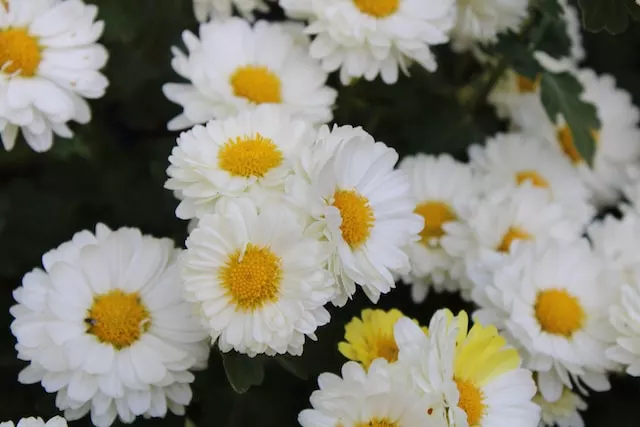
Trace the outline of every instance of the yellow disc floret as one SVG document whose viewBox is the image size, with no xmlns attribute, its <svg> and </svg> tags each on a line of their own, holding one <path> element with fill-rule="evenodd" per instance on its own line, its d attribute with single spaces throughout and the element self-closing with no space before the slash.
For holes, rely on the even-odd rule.
<svg viewBox="0 0 640 427">
<path fill-rule="evenodd" d="M 35 75 L 42 58 L 41 51 L 37 39 L 30 35 L 26 29 L 20 28 L 10 28 L 8 29 L 0 30 L 0 68 L 4 73 L 11 74 L 16 73 L 23 77 L 32 77 Z"/>
</svg>

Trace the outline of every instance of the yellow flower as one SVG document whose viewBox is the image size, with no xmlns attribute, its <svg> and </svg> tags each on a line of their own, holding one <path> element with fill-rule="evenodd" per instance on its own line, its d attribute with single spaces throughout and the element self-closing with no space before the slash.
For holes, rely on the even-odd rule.
<svg viewBox="0 0 640 427">
<path fill-rule="evenodd" d="M 355 317 L 345 326 L 345 341 L 338 343 L 338 350 L 347 358 L 361 363 L 366 370 L 376 358 L 383 358 L 392 363 L 397 361 L 398 355 L 398 347 L 394 338 L 394 326 L 399 319 L 406 316 L 400 311 L 394 308 L 388 311 L 377 309 L 364 309 L 361 314 L 361 318 Z M 423 331 L 427 334 L 427 327 L 422 327 Z M 417 320 L 412 320 L 417 324 Z"/>
</svg>

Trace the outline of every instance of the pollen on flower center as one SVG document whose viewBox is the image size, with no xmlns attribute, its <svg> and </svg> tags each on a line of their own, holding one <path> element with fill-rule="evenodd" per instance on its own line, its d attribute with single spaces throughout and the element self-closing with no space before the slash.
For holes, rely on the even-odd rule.
<svg viewBox="0 0 640 427">
<path fill-rule="evenodd" d="M 549 188 L 549 184 L 547 180 L 535 171 L 533 170 L 524 170 L 516 173 L 516 181 L 518 185 L 520 185 L 527 181 L 532 182 L 530 183 L 536 187 L 545 188 Z"/>
<path fill-rule="evenodd" d="M 519 93 L 532 93 L 536 91 L 538 84 L 538 79 L 533 80 L 528 78 L 521 75 L 517 75 L 516 80 L 517 89 Z"/>
<path fill-rule="evenodd" d="M 364 422 L 359 422 L 355 424 L 355 427 L 399 427 L 399 423 L 396 421 L 392 421 L 386 417 L 382 418 L 378 418 L 376 417 Z"/>
<path fill-rule="evenodd" d="M 337 208 L 340 212 L 342 220 L 340 228 L 343 238 L 350 247 L 355 249 L 362 245 L 368 238 L 375 219 L 373 210 L 370 205 L 368 199 L 353 190 L 338 189 L 334 194 L 334 199 L 333 206 Z"/>
<path fill-rule="evenodd" d="M 282 276 L 281 259 L 267 247 L 261 247 L 249 243 L 244 251 L 238 250 L 231 254 L 219 273 L 220 285 L 225 289 L 238 310 L 245 311 L 254 311 L 268 303 L 278 301 Z"/>
<path fill-rule="evenodd" d="M 357 8 L 363 13 L 372 16 L 376 18 L 384 18 L 389 16 L 396 12 L 399 6 L 399 0 L 353 0 Z"/>
<path fill-rule="evenodd" d="M 527 240 L 532 238 L 533 236 L 528 233 L 524 230 L 517 227 L 510 227 L 505 234 L 502 239 L 499 245 L 496 249 L 497 251 L 505 253 L 509 252 L 509 250 L 513 242 L 517 240 Z"/>
<path fill-rule="evenodd" d="M 572 133 L 569 127 L 565 125 L 557 129 L 556 133 L 556 137 L 561 148 L 563 152 L 571 161 L 575 165 L 583 162 L 584 160 L 582 156 L 577 149 L 574 143 Z M 599 132 L 595 130 L 592 130 L 592 135 L 597 145 L 599 138 Z"/>
<path fill-rule="evenodd" d="M 245 98 L 255 104 L 270 103 L 281 103 L 281 82 L 279 77 L 265 66 L 248 65 L 240 67 L 234 71 L 230 78 L 230 82 L 234 93 L 236 96 Z"/>
<path fill-rule="evenodd" d="M 88 311 L 85 322 L 88 326 L 87 332 L 97 337 L 101 342 L 110 344 L 118 350 L 128 347 L 134 343 L 149 329 L 151 317 L 149 311 L 143 303 L 138 293 L 126 293 L 119 289 L 114 289 L 105 294 L 96 296 L 91 307 Z"/>
<path fill-rule="evenodd" d="M 482 391 L 472 382 L 466 380 L 454 379 L 460 395 L 458 405 L 466 414 L 468 424 L 472 427 L 479 424 L 485 412 L 484 395 Z"/>
<path fill-rule="evenodd" d="M 18 73 L 24 77 L 32 77 L 34 76 L 41 61 L 41 53 L 37 39 L 30 35 L 26 29 L 20 28 L 8 28 L 10 29 L 0 30 L 0 69 L 8 74 Z"/>
<path fill-rule="evenodd" d="M 455 214 L 449 205 L 440 201 L 428 201 L 417 205 L 414 212 L 424 218 L 424 227 L 420 233 L 421 239 L 421 243 L 427 246 L 431 244 L 432 239 L 442 237 L 445 233 L 442 227 L 447 222 L 455 221 L 457 218 Z"/>
<path fill-rule="evenodd" d="M 232 175 L 247 178 L 252 176 L 260 178 L 264 177 L 269 171 L 281 165 L 283 161 L 283 154 L 277 146 L 271 139 L 263 137 L 261 134 L 257 133 L 252 137 L 238 137 L 234 140 L 230 140 L 221 147 L 218 154 L 218 163 L 220 168 L 228 172 Z"/>
<path fill-rule="evenodd" d="M 586 316 L 585 312 L 577 298 L 572 295 L 565 290 L 561 289 L 550 289 L 540 292 L 537 296 L 535 307 L 535 315 L 543 331 L 553 334 L 564 336 L 568 338 L 581 328 Z"/>
</svg>

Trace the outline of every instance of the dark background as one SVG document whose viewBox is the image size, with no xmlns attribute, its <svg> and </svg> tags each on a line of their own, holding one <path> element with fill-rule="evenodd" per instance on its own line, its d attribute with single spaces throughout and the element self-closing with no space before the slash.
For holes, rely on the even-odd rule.
<svg viewBox="0 0 640 427">
<path fill-rule="evenodd" d="M 163 189 L 168 156 L 177 135 L 166 130 L 166 124 L 180 109 L 165 99 L 161 91 L 162 83 L 180 80 L 170 67 L 170 46 L 181 45 L 180 34 L 183 29 L 197 29 L 190 0 L 92 0 L 101 7 L 99 17 L 107 22 L 103 41 L 111 53 L 106 72 L 111 84 L 104 99 L 92 102 L 94 117 L 90 125 L 76 128 L 74 140 L 57 140 L 52 150 L 42 155 L 31 152 L 22 141 L 9 153 L 0 150 L 0 286 L 0 374 L 0 421 L 35 415 L 48 418 L 56 414 L 53 395 L 47 395 L 39 385 L 25 386 L 17 383 L 17 373 L 26 365 L 15 358 L 15 341 L 9 330 L 10 318 L 8 310 L 13 303 L 11 293 L 26 272 L 41 264 L 41 254 L 69 239 L 73 233 L 102 221 L 111 227 L 134 226 L 151 235 L 173 237 L 180 246 L 186 237 L 186 222 L 176 219 L 173 212 L 177 204 L 170 192 Z M 417 69 L 393 86 L 362 82 L 341 90 L 335 114 L 335 123 L 361 125 L 378 139 L 396 148 L 403 155 L 418 152 L 436 153 L 447 152 L 463 159 L 467 146 L 504 127 L 486 105 L 471 112 L 455 99 L 451 89 L 465 84 L 475 71 L 470 57 L 452 55 L 444 48 L 439 49 L 440 71 L 432 75 Z M 194 402 L 187 413 L 197 426 L 295 426 L 297 413 L 308 405 L 308 396 L 316 387 L 316 376 L 323 371 L 338 371 L 345 359 L 337 352 L 337 343 L 342 337 L 345 322 L 371 304 L 360 294 L 342 310 L 333 310 L 332 323 L 318 331 L 319 342 L 307 344 L 303 357 L 285 360 L 288 370 L 274 360 L 266 360 L 264 384 L 237 395 L 228 384 L 219 354 L 213 352 L 209 370 L 198 374 Z M 631 92 L 637 105 L 640 100 L 640 24 L 632 24 L 625 32 L 614 36 L 604 32 L 585 34 L 585 44 L 588 55 L 585 65 L 615 76 L 620 86 Z M 588 427 L 604 426 L 612 420 L 619 427 L 638 426 L 640 381 L 629 377 L 612 378 L 613 390 L 591 396 L 585 418 Z M 425 303 L 417 306 L 410 301 L 408 288 L 400 283 L 397 289 L 381 299 L 380 308 L 396 307 L 425 324 L 436 309 L 446 306 L 454 310 L 464 307 L 456 296 L 431 294 Z M 184 417 L 169 416 L 165 419 L 135 421 L 136 423 L 184 427 Z M 269 17 L 276 19 L 282 16 L 276 10 Z M 339 88 L 334 75 L 330 83 Z M 89 425 L 88 418 L 76 423 Z"/>
</svg>

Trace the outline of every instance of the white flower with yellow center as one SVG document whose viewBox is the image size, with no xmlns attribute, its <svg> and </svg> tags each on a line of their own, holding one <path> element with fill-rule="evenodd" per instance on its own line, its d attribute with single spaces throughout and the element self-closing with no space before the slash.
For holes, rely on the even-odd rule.
<svg viewBox="0 0 640 427">
<path fill-rule="evenodd" d="M 440 245 L 440 239 L 446 234 L 443 224 L 462 221 L 469 216 L 478 194 L 478 185 L 470 167 L 466 164 L 458 162 L 446 153 L 437 157 L 421 154 L 404 158 L 398 168 L 407 171 L 410 179 L 412 195 L 415 203 L 414 212 L 424 218 L 424 225 L 420 233 L 420 240 L 410 244 L 406 249 L 411 261 L 411 272 L 402 277 L 403 281 L 411 285 L 412 299 L 417 303 L 423 301 L 431 287 L 440 292 L 444 290 L 453 291 L 458 289 L 458 282 L 452 279 L 449 273 L 455 261 Z"/>
<path fill-rule="evenodd" d="M 322 161 L 309 160 L 302 170 L 308 181 L 307 185 L 292 191 L 292 195 L 300 205 L 305 207 L 318 222 L 313 227 L 326 236 L 333 250 L 328 267 L 334 272 L 340 289 L 332 302 L 341 307 L 356 291 L 356 283 L 360 285 L 371 300 L 376 303 L 381 294 L 389 292 L 395 285 L 393 274 L 407 274 L 410 268 L 409 259 L 403 248 L 413 241 L 417 241 L 424 222 L 421 216 L 413 213 L 415 204 L 411 195 L 407 172 L 393 169 L 398 160 L 398 152 L 381 142 L 377 142 L 361 128 L 336 127 L 327 135 L 327 129 L 319 133 L 324 140 L 317 140 L 313 152 L 318 154 Z M 327 147 L 329 140 L 334 146 Z"/>
<path fill-rule="evenodd" d="M 212 212 L 216 203 L 222 198 L 250 195 L 259 199 L 265 197 L 265 193 L 283 191 L 285 179 L 292 173 L 294 159 L 302 148 L 313 144 L 315 136 L 313 128 L 304 121 L 296 120 L 275 106 L 263 105 L 251 111 L 247 111 L 235 117 L 222 120 L 212 120 L 205 126 L 198 125 L 180 135 L 169 159 L 170 165 L 167 170 L 169 178 L 165 184 L 166 188 L 175 191 L 181 200 L 175 214 L 180 218 L 188 219 Z"/>
<path fill-rule="evenodd" d="M 505 425 L 516 425 L 526 427 L 536 427 L 540 419 L 539 407 L 531 401 L 536 391 L 531 371 L 521 368 L 521 360 L 516 350 L 508 346 L 506 341 L 493 326 L 483 326 L 476 323 L 469 331 L 467 314 L 463 311 L 454 317 L 447 308 L 435 312 L 430 323 L 427 337 L 415 323 L 403 318 L 396 323 L 395 334 L 399 349 L 398 365 L 405 370 L 418 388 L 429 395 L 437 394 L 441 395 L 440 406 L 434 406 L 434 412 L 445 412 L 451 427 L 489 427 Z"/>
<path fill-rule="evenodd" d="M 264 0 L 193 0 L 194 12 L 196 18 L 199 22 L 204 23 L 210 19 L 229 18 L 235 9 L 246 19 L 253 20 L 254 16 L 253 11 L 266 12 L 270 9 L 268 5 Z"/>
<path fill-rule="evenodd" d="M 306 45 L 299 42 L 290 27 L 283 24 L 259 21 L 253 25 L 239 18 L 230 18 L 225 20 L 215 20 L 200 26 L 200 38 L 188 31 L 183 32 L 183 40 L 188 50 L 188 55 L 177 48 L 173 49 L 174 58 L 172 64 L 175 71 L 190 82 L 186 83 L 169 83 L 163 86 L 163 90 L 168 99 L 182 106 L 184 112 L 169 122 L 168 128 L 172 130 L 184 129 L 214 118 L 223 119 L 234 116 L 243 111 L 252 109 L 261 104 L 273 104 L 287 112 L 316 124 L 324 124 L 332 119 L 332 109 L 337 92 L 326 85 L 327 73 L 321 69 L 320 64 L 309 56 Z"/>
<path fill-rule="evenodd" d="M 388 363 L 385 359 L 380 358 L 373 361 L 367 370 L 354 361 L 343 364 L 341 377 L 331 373 L 322 373 L 318 379 L 319 390 L 313 392 L 310 399 L 313 409 L 305 409 L 299 414 L 298 421 L 302 427 L 419 427 L 425 426 L 434 427 L 448 427 L 447 422 L 443 415 L 433 411 L 433 403 L 437 401 L 437 396 L 428 394 L 421 396 L 406 379 L 407 375 L 398 375 L 398 368 Z"/>
<path fill-rule="evenodd" d="M 334 282 L 327 268 L 329 249 L 327 244 L 304 234 L 307 221 L 285 205 L 269 203 L 261 205 L 260 210 L 247 198 L 234 203 L 229 203 L 223 211 L 202 217 L 186 242 L 187 249 L 180 258 L 185 295 L 188 300 L 195 302 L 203 325 L 223 352 L 234 350 L 252 356 L 263 353 L 270 355 L 289 353 L 297 355 L 302 354 L 305 335 L 314 340 L 316 328 L 329 322 L 329 312 L 323 307 L 335 294 Z"/>
<path fill-rule="evenodd" d="M 399 69 L 406 73 L 410 63 L 416 62 L 428 70 L 433 71 L 437 68 L 436 59 L 429 47 L 448 42 L 448 31 L 452 28 L 455 17 L 455 2 L 451 0 L 435 0 L 427 4 L 419 0 L 281 0 L 280 5 L 293 16 L 302 16 L 310 20 L 306 32 L 315 36 L 310 48 L 311 56 L 322 61 L 323 70 L 330 72 L 340 69 L 340 79 L 343 84 L 349 84 L 351 80 L 363 77 L 367 80 L 372 80 L 379 75 L 386 84 L 393 84 L 398 80 Z"/>
<path fill-rule="evenodd" d="M 458 0 L 457 5 L 457 16 L 456 23 L 451 33 L 452 45 L 459 50 L 470 47 L 477 43 L 492 43 L 497 41 L 498 34 L 511 30 L 517 32 L 528 13 L 529 0 Z"/>
<path fill-rule="evenodd" d="M 191 399 L 190 383 L 195 379 L 189 369 L 205 367 L 208 356 L 206 333 L 193 315 L 193 306 L 181 299 L 179 270 L 176 261 L 179 251 L 170 239 L 159 239 L 143 235 L 137 229 L 125 228 L 114 231 L 99 223 L 95 235 L 88 231 L 77 233 L 73 239 L 43 256 L 44 270 L 36 269 L 25 275 L 21 286 L 13 293 L 18 304 L 10 309 L 15 319 L 10 327 L 17 340 L 18 357 L 31 363 L 19 375 L 19 382 L 29 384 L 41 382 L 47 392 L 57 393 L 56 404 L 68 420 L 78 419 L 90 412 L 92 423 L 99 427 L 111 426 L 117 416 L 124 423 L 132 423 L 137 416 L 164 417 L 168 411 L 182 415 Z"/>
<path fill-rule="evenodd" d="M 541 394 L 537 393 L 533 400 L 541 409 L 541 420 L 540 427 L 551 427 L 555 426 L 562 427 L 585 427 L 580 412 L 587 409 L 587 404 L 580 396 L 568 388 L 564 387 L 562 391 L 561 396 L 557 401 L 553 402 L 546 401 Z"/>
<path fill-rule="evenodd" d="M 54 134 L 64 138 L 71 138 L 73 134 L 67 123 L 73 121 L 84 124 L 91 120 L 90 108 L 85 98 L 101 98 L 109 82 L 99 71 L 105 64 L 108 56 L 105 47 L 96 43 L 103 31 L 103 21 L 95 21 L 98 10 L 96 6 L 85 4 L 79 0 L 24 1 L 20 0 L 7 0 L 4 7 L 0 7 L 0 138 L 6 150 L 10 150 L 14 147 L 19 129 L 33 151 L 42 152 L 51 149 Z"/>
<path fill-rule="evenodd" d="M 56 416 L 45 422 L 41 417 L 35 418 L 36 417 L 23 418 L 18 421 L 17 427 L 67 427 L 67 422 L 64 418 L 59 416 Z M 11 421 L 0 422 L 0 427 L 16 427 L 16 425 Z M 0 0 L 0 9 L 2 6 L 2 0 Z"/>
<path fill-rule="evenodd" d="M 607 359 L 605 352 L 616 336 L 608 318 L 608 311 L 612 301 L 610 293 L 601 291 L 611 285 L 606 280 L 601 260 L 593 253 L 587 240 L 581 239 L 573 242 L 564 242 L 556 240 L 537 241 L 517 246 L 489 275 L 477 277 L 479 284 L 474 288 L 473 299 L 481 307 L 474 315 L 480 322 L 496 324 L 520 351 L 525 360 L 525 366 L 537 373 L 539 391 L 547 402 L 555 402 L 561 398 L 564 386 L 573 389 L 574 384 L 583 392 L 583 383 L 597 391 L 607 390 L 610 385 L 605 371 L 615 368 L 615 364 Z"/>
<path fill-rule="evenodd" d="M 463 222 L 452 222 L 444 225 L 446 235 L 441 238 L 442 247 L 456 260 L 451 272 L 452 276 L 460 281 L 462 296 L 466 299 L 470 298 L 469 292 L 474 285 L 468 276 L 470 269 L 487 268 L 494 262 L 498 261 L 511 250 L 514 242 L 531 240 L 560 239 L 570 241 L 577 239 L 582 233 L 583 225 L 571 220 L 563 206 L 552 201 L 548 191 L 533 186 L 529 180 L 517 187 L 509 186 L 499 187 L 480 201 L 476 206 L 473 213 Z"/>
<path fill-rule="evenodd" d="M 563 155 L 549 146 L 546 142 L 538 138 L 518 133 L 497 134 L 487 140 L 483 146 L 475 145 L 469 148 L 469 154 L 471 167 L 483 176 L 483 187 L 490 192 L 498 186 L 506 184 L 517 186 L 528 181 L 535 187 L 545 189 L 549 191 L 554 201 L 564 206 L 568 214 L 580 224 L 585 225 L 590 222 L 595 213 L 595 208 L 588 202 L 590 193 L 577 172 Z"/>
</svg>

